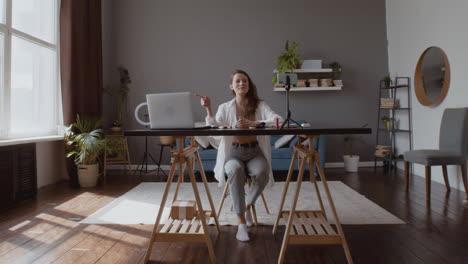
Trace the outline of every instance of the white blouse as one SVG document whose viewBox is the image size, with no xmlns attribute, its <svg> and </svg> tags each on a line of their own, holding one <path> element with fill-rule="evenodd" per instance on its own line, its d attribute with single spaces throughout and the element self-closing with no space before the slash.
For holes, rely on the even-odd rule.
<svg viewBox="0 0 468 264">
<path fill-rule="evenodd" d="M 226 181 L 225 180 L 224 166 L 226 159 L 229 155 L 231 150 L 233 140 L 233 136 L 224 136 L 215 138 L 219 141 L 219 147 L 218 147 L 216 164 L 214 170 L 215 177 L 219 183 L 218 186 L 224 186 Z M 214 119 L 206 118 L 206 123 L 207 125 L 235 127 L 237 123 L 236 104 L 235 99 L 220 105 Z M 273 126 L 278 118 L 280 125 L 284 119 L 273 111 L 264 101 L 260 101 L 255 114 L 257 121 L 266 123 L 267 126 Z M 274 180 L 271 165 L 271 153 L 270 136 L 256 136 L 261 150 L 267 160 L 270 167 L 268 188 L 274 185 Z"/>
</svg>

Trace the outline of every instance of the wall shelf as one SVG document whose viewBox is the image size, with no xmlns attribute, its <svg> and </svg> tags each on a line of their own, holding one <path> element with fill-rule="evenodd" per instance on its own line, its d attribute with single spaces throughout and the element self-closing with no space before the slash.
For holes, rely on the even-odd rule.
<svg viewBox="0 0 468 264">
<path fill-rule="evenodd" d="M 322 73 L 326 72 L 327 73 L 331 73 L 332 71 L 332 69 L 330 68 L 323 68 L 321 69 L 294 69 L 293 72 L 296 73 Z M 272 72 L 277 73 L 277 71 L 275 70 Z"/>
<path fill-rule="evenodd" d="M 341 91 L 343 86 L 330 86 L 326 87 L 316 86 L 308 87 L 304 87 L 300 86 L 302 87 L 295 87 L 291 88 L 290 92 L 294 92 L 315 91 Z M 327 76 L 333 72 L 333 69 L 329 68 L 322 68 L 320 69 L 295 69 L 291 72 L 296 73 L 330 73 L 325 76 Z M 274 92 L 286 92 L 285 88 L 281 87 L 273 87 Z M 322 79 L 318 77 L 324 75 L 318 75 L 316 79 Z M 273 73 L 277 73 L 276 69 L 275 71 L 274 69 Z"/>
<path fill-rule="evenodd" d="M 290 89 L 290 92 L 294 92 L 311 91 L 338 91 L 342 90 L 342 86 L 332 86 L 330 87 L 294 87 Z M 283 88 L 275 87 L 274 90 L 276 92 L 283 92 L 287 91 Z"/>
</svg>

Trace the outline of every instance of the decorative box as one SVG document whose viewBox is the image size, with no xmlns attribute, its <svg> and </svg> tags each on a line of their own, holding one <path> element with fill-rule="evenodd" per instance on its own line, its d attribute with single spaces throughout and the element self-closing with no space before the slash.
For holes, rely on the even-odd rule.
<svg viewBox="0 0 468 264">
<path fill-rule="evenodd" d="M 303 60 L 303 62 L 301 66 L 301 69 L 322 69 L 322 60 Z"/>
<path fill-rule="evenodd" d="M 196 214 L 196 202 L 192 200 L 177 200 L 173 202 L 171 209 L 171 218 L 174 219 L 193 219 L 193 218 Z"/>
</svg>

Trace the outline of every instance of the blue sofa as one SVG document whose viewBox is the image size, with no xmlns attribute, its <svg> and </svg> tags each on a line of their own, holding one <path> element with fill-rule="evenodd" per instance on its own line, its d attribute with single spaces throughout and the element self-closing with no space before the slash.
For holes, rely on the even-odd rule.
<svg viewBox="0 0 468 264">
<path fill-rule="evenodd" d="M 273 135 L 275 136 L 271 136 L 272 162 L 272 167 L 273 171 L 287 171 L 289 168 L 293 151 L 293 147 L 297 142 L 297 137 L 295 137 L 285 146 L 281 148 L 275 148 L 274 145 L 277 140 L 283 136 Z M 216 161 L 217 150 L 213 148 L 208 148 L 206 149 L 202 149 L 199 151 L 203 166 L 205 171 L 213 171 Z M 320 162 L 323 168 L 325 163 L 326 147 L 326 143 L 327 139 L 326 135 L 322 135 L 318 138 L 319 139 L 315 138 L 313 144 L 314 144 L 314 148 L 320 152 Z M 295 169 L 298 170 L 298 165 L 296 161 L 296 165 Z M 198 166 L 196 166 L 196 170 L 198 170 Z M 186 144 L 189 142 L 187 140 Z"/>
</svg>

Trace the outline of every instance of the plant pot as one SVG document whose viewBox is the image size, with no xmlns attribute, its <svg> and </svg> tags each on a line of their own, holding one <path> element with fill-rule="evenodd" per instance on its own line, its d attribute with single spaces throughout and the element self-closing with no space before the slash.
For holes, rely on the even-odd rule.
<svg viewBox="0 0 468 264">
<path fill-rule="evenodd" d="M 343 84 L 342 80 L 333 80 L 334 87 L 335 86 L 339 86 L 337 87 L 342 86 L 343 86 Z"/>
<path fill-rule="evenodd" d="M 114 126 L 110 128 L 111 133 L 114 134 L 121 134 L 122 132 L 122 127 Z"/>
<path fill-rule="evenodd" d="M 359 158 L 361 158 L 357 155 L 344 155 L 343 157 L 344 163 L 344 167 L 346 172 L 358 172 Z"/>
<path fill-rule="evenodd" d="M 323 87 L 328 87 L 332 86 L 332 79 L 320 79 L 320 86 Z"/>
<path fill-rule="evenodd" d="M 99 164 L 95 164 L 91 165 L 79 165 L 77 166 L 78 172 L 78 180 L 81 187 L 94 187 L 96 186 L 99 175 Z"/>
<path fill-rule="evenodd" d="M 386 129 L 389 131 L 393 129 L 393 122 L 389 121 L 388 121 L 386 122 L 385 123 Z"/>
</svg>

